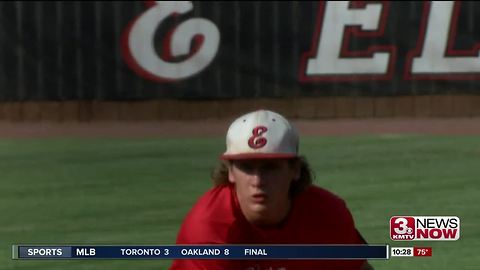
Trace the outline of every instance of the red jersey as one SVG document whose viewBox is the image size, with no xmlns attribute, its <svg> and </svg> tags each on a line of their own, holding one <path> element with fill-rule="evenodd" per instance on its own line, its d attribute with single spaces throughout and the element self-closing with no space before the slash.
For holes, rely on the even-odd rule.
<svg viewBox="0 0 480 270">
<path fill-rule="evenodd" d="M 351 215 L 343 200 L 322 188 L 312 186 L 292 199 L 292 205 L 289 215 L 279 227 L 264 229 L 253 225 L 248 222 L 241 211 L 233 185 L 225 185 L 213 188 L 203 195 L 190 211 L 181 227 L 177 240 L 177 244 L 364 244 L 363 240 L 356 229 Z M 356 270 L 361 268 L 365 260 L 221 260 L 204 259 L 200 260 L 175 260 L 169 270 L 221 270 L 295 270 L 315 269 L 336 270 Z"/>
</svg>

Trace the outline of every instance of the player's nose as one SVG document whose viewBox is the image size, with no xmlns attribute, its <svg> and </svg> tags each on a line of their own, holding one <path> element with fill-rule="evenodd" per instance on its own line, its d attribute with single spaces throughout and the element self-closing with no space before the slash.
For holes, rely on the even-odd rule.
<svg viewBox="0 0 480 270">
<path fill-rule="evenodd" d="M 260 171 L 262 170 L 256 170 L 252 173 L 251 178 L 251 185 L 255 187 L 263 187 L 265 184 L 266 180 L 264 174 Z"/>
</svg>

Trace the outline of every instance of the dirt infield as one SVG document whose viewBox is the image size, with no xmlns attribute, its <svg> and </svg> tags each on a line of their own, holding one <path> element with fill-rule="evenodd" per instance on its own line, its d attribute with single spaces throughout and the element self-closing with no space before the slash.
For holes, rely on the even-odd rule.
<svg viewBox="0 0 480 270">
<path fill-rule="evenodd" d="M 267 108 L 280 113 L 290 119 L 298 119 L 293 121 L 303 135 L 325 135 L 329 136 L 371 134 L 406 134 L 480 135 L 480 95 L 434 95 L 427 96 L 363 97 L 325 97 L 281 99 L 197 100 L 173 100 L 169 99 L 138 101 L 50 101 L 0 102 L 0 138 L 6 138 L 95 137 L 135 138 L 154 137 L 201 137 L 224 136 L 230 121 L 245 112 Z"/>
<path fill-rule="evenodd" d="M 59 137 L 68 138 L 131 138 L 174 137 L 221 137 L 225 135 L 230 120 L 205 120 L 201 121 L 173 121 L 151 122 L 96 122 L 90 123 L 68 122 L 61 123 L 51 122 L 28 123 L 24 122 L 0 122 L 0 138 L 55 138 Z M 448 135 L 480 135 L 480 118 L 456 118 L 396 119 L 353 119 L 331 120 L 297 120 L 293 122 L 303 136 L 312 136 L 316 135 L 333 136 L 377 134 L 425 134 Z"/>
</svg>

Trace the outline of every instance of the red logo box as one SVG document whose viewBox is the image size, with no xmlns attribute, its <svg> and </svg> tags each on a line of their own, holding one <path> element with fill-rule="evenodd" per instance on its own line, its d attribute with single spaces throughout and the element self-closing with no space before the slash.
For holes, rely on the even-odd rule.
<svg viewBox="0 0 480 270">
<path fill-rule="evenodd" d="M 414 240 L 415 236 L 415 218 L 412 216 L 393 216 L 390 220 L 390 236 L 392 240 L 397 240 L 395 241 L 402 240 L 409 241 Z"/>
</svg>

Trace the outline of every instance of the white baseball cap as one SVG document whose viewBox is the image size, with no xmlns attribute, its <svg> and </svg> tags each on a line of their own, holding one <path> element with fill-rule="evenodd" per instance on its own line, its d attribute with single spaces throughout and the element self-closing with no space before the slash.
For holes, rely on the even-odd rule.
<svg viewBox="0 0 480 270">
<path fill-rule="evenodd" d="M 219 158 L 225 160 L 252 159 L 289 158 L 298 157 L 299 136 L 295 128 L 281 114 L 266 110 L 259 110 L 244 115 L 236 119 L 229 127 L 226 138 L 226 143 L 227 151 Z"/>
</svg>

